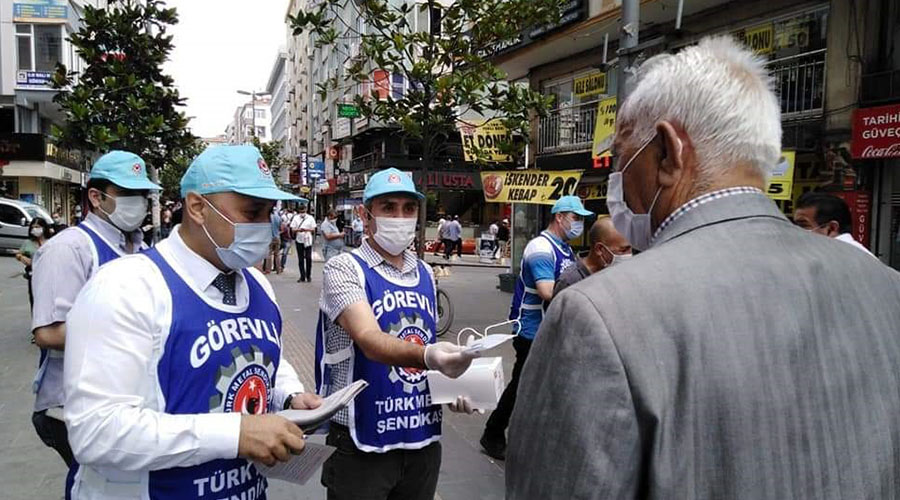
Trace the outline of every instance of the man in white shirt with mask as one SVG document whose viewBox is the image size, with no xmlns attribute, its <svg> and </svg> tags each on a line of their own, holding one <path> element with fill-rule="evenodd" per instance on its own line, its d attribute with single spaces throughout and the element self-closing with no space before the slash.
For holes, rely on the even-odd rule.
<svg viewBox="0 0 900 500">
<path fill-rule="evenodd" d="M 142 233 L 138 228 L 146 216 L 148 204 L 147 193 L 161 188 L 148 180 L 144 160 L 131 152 L 113 151 L 100 157 L 92 167 L 86 193 L 90 208 L 87 217 L 77 225 L 63 230 L 41 247 L 34 257 L 32 282 L 34 299 L 32 329 L 36 345 L 41 348 L 37 372 L 32 386 L 36 397 L 32 419 L 35 429 L 43 442 L 57 451 L 69 467 L 73 461 L 65 425 L 62 419 L 63 393 L 63 353 L 66 337 L 66 317 L 80 290 L 102 264 L 122 256 L 138 252 L 143 246 Z"/>
<path fill-rule="evenodd" d="M 325 266 L 316 348 L 316 377 L 319 394 L 327 396 L 355 381 L 366 380 L 369 385 L 349 406 L 332 417 L 326 442 L 339 450 L 323 465 L 322 484 L 327 487 L 329 500 L 372 499 L 433 500 L 441 464 L 441 407 L 432 404 L 425 369 L 437 370 L 450 377 L 459 377 L 477 355 L 464 353 L 456 344 L 436 341 L 436 296 L 432 269 L 407 248 L 415 237 L 421 193 L 417 192 L 410 176 L 392 167 L 374 174 L 367 183 L 359 213 L 365 224 L 366 237 L 359 248 L 332 258 Z M 469 402 L 461 398 L 450 409 L 472 413 Z"/>
<path fill-rule="evenodd" d="M 273 412 L 288 408 L 314 408 L 322 403 L 316 395 L 305 394 L 293 368 L 282 356 L 282 318 L 271 286 L 254 266 L 266 256 L 271 240 L 270 212 L 276 200 L 299 200 L 275 188 L 269 168 L 255 147 L 243 145 L 210 147 L 194 160 L 180 183 L 184 204 L 182 223 L 166 239 L 144 254 L 119 259 L 99 271 L 79 295 L 68 317 L 65 377 L 65 417 L 74 454 L 80 466 L 71 468 L 66 491 L 74 499 L 265 498 L 267 482 L 252 463 L 271 464 L 288 460 L 304 448 L 303 430 Z"/>
</svg>

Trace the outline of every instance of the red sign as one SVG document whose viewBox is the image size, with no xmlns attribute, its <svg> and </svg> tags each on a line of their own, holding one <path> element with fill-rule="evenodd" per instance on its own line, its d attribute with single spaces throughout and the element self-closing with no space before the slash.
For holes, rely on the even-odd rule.
<svg viewBox="0 0 900 500">
<path fill-rule="evenodd" d="M 373 70 L 373 76 L 374 92 L 378 100 L 387 99 L 390 94 L 391 89 L 390 78 L 390 72 L 381 69 Z"/>
<path fill-rule="evenodd" d="M 417 185 L 421 186 L 424 185 L 429 188 L 451 189 L 462 190 L 482 190 L 479 174 L 472 172 L 439 172 L 429 172 L 424 176 L 419 172 L 414 172 L 414 179 Z"/>
<path fill-rule="evenodd" d="M 853 158 L 860 159 L 895 158 L 900 158 L 900 104 L 877 107 L 857 109 L 853 115 L 851 151 Z"/>
<path fill-rule="evenodd" d="M 863 191 L 843 191 L 831 193 L 845 200 L 849 207 L 851 212 L 852 228 L 852 234 L 853 238 L 867 248 L 869 248 L 870 230 L 869 226 L 871 214 L 871 198 L 870 193 Z"/>
</svg>

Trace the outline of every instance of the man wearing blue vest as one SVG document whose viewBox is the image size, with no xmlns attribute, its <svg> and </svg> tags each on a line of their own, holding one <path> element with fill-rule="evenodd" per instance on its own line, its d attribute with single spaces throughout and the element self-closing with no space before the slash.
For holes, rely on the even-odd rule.
<svg viewBox="0 0 900 500">
<path fill-rule="evenodd" d="M 303 433 L 295 424 L 270 413 L 286 408 L 314 408 L 321 403 L 317 395 L 305 394 L 293 368 L 282 358 L 282 320 L 271 285 L 254 266 L 265 258 L 272 238 L 269 215 L 276 200 L 299 200 L 275 187 L 269 168 L 255 146 L 210 147 L 194 160 L 181 181 L 183 219 L 166 240 L 144 254 L 121 258 L 100 269 L 84 288 L 69 313 L 65 357 L 65 417 L 74 454 L 80 466 L 70 469 L 66 494 L 75 499 L 134 499 L 266 498 L 267 482 L 251 461 L 269 465 L 289 459 L 304 448 Z"/>
<path fill-rule="evenodd" d="M 576 264 L 576 256 L 567 242 L 583 234 L 584 217 L 594 214 L 585 209 L 578 196 L 562 196 L 551 209 L 552 220 L 546 230 L 528 243 L 523 253 L 520 271 L 510 309 L 509 319 L 519 318 L 520 327 L 513 341 L 516 357 L 511 379 L 495 409 L 489 418 L 480 442 L 487 455 L 500 460 L 505 460 L 506 442 L 505 434 L 515 403 L 519 378 L 535 336 L 541 323 L 546 305 L 552 298 L 555 281 L 570 266 Z"/>
<path fill-rule="evenodd" d="M 34 258 L 32 280 L 34 299 L 32 329 L 36 345 L 41 348 L 37 372 L 33 385 L 36 398 L 32 420 L 38 435 L 46 445 L 54 448 L 69 467 L 73 460 L 65 425 L 62 419 L 63 393 L 63 352 L 66 335 L 66 317 L 80 290 L 100 266 L 123 255 L 135 253 L 143 247 L 142 232 L 138 229 L 147 214 L 147 193 L 161 188 L 148 180 L 144 160 L 130 152 L 114 151 L 101 156 L 92 167 L 86 193 L 91 208 L 83 222 L 60 232 L 39 249 Z"/>
<path fill-rule="evenodd" d="M 436 292 L 431 268 L 408 249 L 415 237 L 421 193 L 417 192 L 410 176 L 392 167 L 374 174 L 367 183 L 358 215 L 365 223 L 365 238 L 359 248 L 332 258 L 324 268 L 316 351 L 316 377 L 319 394 L 328 395 L 357 380 L 366 380 L 370 385 L 346 408 L 333 417 L 326 442 L 338 449 L 323 466 L 322 484 L 328 488 L 328 500 L 360 499 L 433 500 L 441 464 L 441 407 L 432 404 L 425 369 L 437 370 L 450 377 L 458 377 L 468 368 L 474 356 L 447 342 L 435 342 Z M 450 409 L 472 413 L 467 401 L 458 400 Z"/>
</svg>

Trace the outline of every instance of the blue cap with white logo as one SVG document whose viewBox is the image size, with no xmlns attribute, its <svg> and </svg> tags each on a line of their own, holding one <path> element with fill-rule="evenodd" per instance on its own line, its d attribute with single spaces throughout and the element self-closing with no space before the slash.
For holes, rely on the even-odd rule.
<svg viewBox="0 0 900 500">
<path fill-rule="evenodd" d="M 581 216 L 590 216 L 594 213 L 585 209 L 581 200 L 578 196 L 570 195 L 562 197 L 556 202 L 551 210 L 551 214 L 554 214 L 562 212 L 573 212 Z"/>
<path fill-rule="evenodd" d="M 270 200 L 301 201 L 307 200 L 277 189 L 271 171 L 256 147 L 249 145 L 219 145 L 209 147 L 195 158 L 181 180 L 181 193 L 183 198 L 191 191 L 202 195 L 225 192 L 233 192 L 252 197 Z"/>
<path fill-rule="evenodd" d="M 124 189 L 139 190 L 161 190 L 161 187 L 148 179 L 146 167 L 144 160 L 134 153 L 123 151 L 112 151 L 100 157 L 91 168 L 89 180 L 104 179 Z"/>
<path fill-rule="evenodd" d="M 388 194 L 407 194 L 419 199 L 425 198 L 423 194 L 419 193 L 416 189 L 411 175 L 403 172 L 395 168 L 388 168 L 372 175 L 367 182 L 363 195 L 363 202 L 365 203 L 376 197 Z"/>
</svg>

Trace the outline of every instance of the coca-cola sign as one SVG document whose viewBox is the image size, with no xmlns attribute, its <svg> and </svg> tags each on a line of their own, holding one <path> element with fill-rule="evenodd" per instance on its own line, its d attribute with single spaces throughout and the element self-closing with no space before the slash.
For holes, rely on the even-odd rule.
<svg viewBox="0 0 900 500">
<path fill-rule="evenodd" d="M 900 105 L 889 105 L 885 106 L 859 109 L 854 112 L 853 119 L 853 137 L 851 145 L 851 153 L 854 159 L 900 158 Z"/>
</svg>

